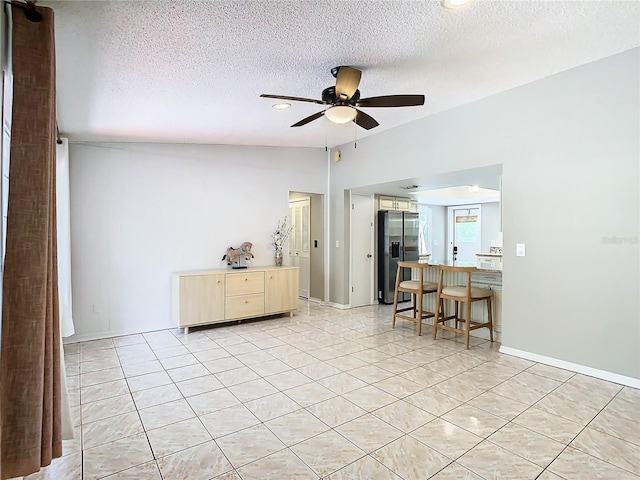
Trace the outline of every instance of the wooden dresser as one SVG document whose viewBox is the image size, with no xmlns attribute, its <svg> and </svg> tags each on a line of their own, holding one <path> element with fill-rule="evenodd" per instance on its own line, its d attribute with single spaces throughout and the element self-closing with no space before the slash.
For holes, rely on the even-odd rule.
<svg viewBox="0 0 640 480">
<path fill-rule="evenodd" d="M 182 272 L 174 273 L 172 277 L 172 316 L 174 321 L 188 333 L 189 327 L 200 325 L 211 324 L 284 313 L 288 313 L 292 316 L 294 311 L 298 309 L 298 267 L 272 267 L 254 267 L 238 270 L 228 269 Z"/>
</svg>

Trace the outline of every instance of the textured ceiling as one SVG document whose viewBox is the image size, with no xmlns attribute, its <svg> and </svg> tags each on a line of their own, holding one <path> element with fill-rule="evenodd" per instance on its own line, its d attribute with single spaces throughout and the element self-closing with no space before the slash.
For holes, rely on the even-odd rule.
<svg viewBox="0 0 640 480">
<path fill-rule="evenodd" d="M 349 142 L 564 70 L 638 46 L 640 42 L 640 1 L 477 1 L 456 11 L 442 8 L 437 0 L 421 1 L 348 0 L 334 1 L 141 1 L 41 1 L 56 12 L 59 123 L 61 131 L 73 141 L 128 141 L 322 147 Z M 288 126 L 324 108 L 318 104 L 292 102 L 291 109 L 276 112 L 273 100 L 258 98 L 262 92 L 320 99 L 321 90 L 336 83 L 329 70 L 336 65 L 351 65 L 363 71 L 360 89 L 363 97 L 396 94 L 426 94 L 426 104 L 421 107 L 366 109 L 381 125 L 368 132 L 354 125 L 332 126 L 324 117 L 298 129 Z"/>
</svg>

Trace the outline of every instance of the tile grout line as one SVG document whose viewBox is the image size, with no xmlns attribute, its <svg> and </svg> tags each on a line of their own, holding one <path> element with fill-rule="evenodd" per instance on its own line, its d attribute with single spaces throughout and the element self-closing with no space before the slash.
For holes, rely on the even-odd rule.
<svg viewBox="0 0 640 480">
<path fill-rule="evenodd" d="M 209 431 L 203 423 L 199 415 L 195 411 L 182 392 L 176 384 L 176 383 L 168 372 L 165 366 L 162 362 L 160 358 L 158 358 L 155 349 L 149 345 L 154 355 L 159 363 L 163 369 L 163 372 L 168 375 L 172 382 L 171 384 L 179 391 L 182 398 L 181 399 L 185 400 L 189 408 L 192 412 L 199 423 L 209 436 L 211 441 L 215 444 L 230 466 L 232 467 L 231 471 L 235 472 L 235 468 L 227 456 L 217 443 Z M 158 467 L 158 471 L 160 472 L 161 478 L 165 478 L 158 462 L 159 458 L 156 457 L 156 454 L 151 446 L 150 440 L 148 434 L 148 430 L 143 426 L 144 431 L 145 429 L 145 434 L 149 442 L 150 448 L 155 461 Z M 165 455 L 165 457 L 177 454 L 188 449 L 201 445 L 209 441 L 190 446 L 184 449 L 173 452 L 171 454 Z M 186 346 L 181 342 L 179 343 L 186 348 L 190 352 L 189 354 L 193 356 L 193 352 L 190 351 L 187 346 Z M 164 426 L 173 425 L 180 422 L 180 421 L 169 424 Z M 194 356 L 200 365 L 203 364 Z M 177 337 L 176 336 L 176 340 L 180 341 Z M 157 428 L 165 428 L 163 426 Z M 199 376 L 194 378 L 200 378 Z M 170 403 L 169 401 L 164 403 Z M 154 430 L 153 428 L 149 430 Z M 146 339 L 147 338 L 143 336 Z M 136 406 L 137 409 L 137 403 Z M 229 473 L 225 472 L 223 473 Z M 181 420 L 182 421 L 186 420 Z"/>
<path fill-rule="evenodd" d="M 375 345 L 371 346 L 364 343 L 359 343 L 359 338 L 345 337 L 341 336 L 343 335 L 338 334 L 340 337 L 338 342 L 331 343 L 324 346 L 325 339 L 322 343 L 324 345 L 322 346 L 317 349 L 312 349 L 311 352 L 314 350 L 318 350 L 327 348 L 331 348 L 339 343 L 351 342 L 355 342 L 364 347 L 364 349 L 358 351 L 358 352 L 366 350 L 373 350 L 381 352 L 382 354 L 389 355 L 388 359 L 396 358 L 404 354 L 412 352 L 426 348 L 430 346 L 430 345 L 419 347 L 410 347 L 408 351 L 401 353 L 396 353 L 392 355 L 385 352 L 386 351 L 379 350 Z M 405 399 L 408 397 L 432 388 L 443 382 L 454 378 L 459 376 L 463 373 L 467 372 L 473 368 L 479 368 L 485 363 L 492 361 L 492 359 L 484 358 L 481 363 L 473 367 L 467 369 L 463 372 L 458 373 L 446 379 L 431 385 L 426 386 L 419 384 L 423 388 L 409 395 L 405 395 L 400 397 L 395 394 L 386 391 L 381 389 L 381 390 L 395 398 L 395 400 L 391 403 L 395 403 L 398 401 L 406 401 Z M 290 389 L 297 388 L 297 386 L 285 389 L 281 389 L 275 385 L 270 382 L 267 377 L 277 375 L 281 373 L 291 372 L 294 371 L 300 373 L 299 368 L 302 368 L 302 366 L 296 368 L 291 365 L 286 363 L 286 361 L 282 360 L 282 357 L 275 357 L 275 360 L 282 362 L 288 365 L 289 369 L 284 371 L 273 374 L 266 375 L 258 374 L 260 380 L 264 380 L 270 385 L 274 387 L 277 391 L 276 393 L 283 393 L 295 403 L 298 403 L 286 395 L 285 391 Z M 534 367 L 538 363 L 534 363 L 534 364 L 521 370 L 517 373 L 488 389 L 486 389 L 481 393 L 473 397 L 468 400 L 463 402 L 458 406 L 450 410 L 451 411 L 464 405 L 468 405 L 479 409 L 485 411 L 480 407 L 476 407 L 472 406 L 469 402 L 481 395 L 482 395 L 492 390 L 499 385 L 524 372 Z M 512 419 L 507 421 L 507 423 L 501 427 L 491 434 L 482 439 L 484 440 L 489 440 L 489 437 L 506 426 L 513 422 L 514 420 L 532 407 L 536 405 L 543 399 L 548 395 L 565 383 L 568 380 L 565 380 L 552 390 L 544 395 L 541 399 L 538 400 L 534 403 L 526 402 L 529 406 L 522 412 Z M 354 443 L 351 442 L 339 432 L 335 429 L 342 425 L 350 422 L 365 415 L 373 414 L 373 412 L 385 407 L 390 404 L 386 404 L 373 410 L 364 409 L 365 413 L 347 421 L 341 424 L 334 427 L 330 427 L 329 431 L 333 430 L 352 444 Z M 187 399 L 179 388 L 177 383 L 169 373 L 170 368 L 168 371 L 161 360 L 157 357 L 155 349 L 151 347 L 152 351 L 153 351 L 154 355 L 159 362 L 162 367 L 164 373 L 168 375 L 171 380 L 171 385 L 174 385 L 176 389 L 180 392 L 181 399 L 187 400 Z M 428 362 L 425 364 L 419 364 L 413 363 L 414 367 L 401 373 L 396 373 L 387 370 L 390 374 L 390 378 L 399 378 L 397 377 L 403 378 L 401 375 L 410 371 L 416 370 L 419 368 L 424 368 L 427 364 L 432 362 Z M 330 375 L 327 377 L 321 377 L 316 380 L 311 378 L 309 383 L 321 385 L 320 381 L 330 377 L 342 374 L 346 374 L 350 375 L 352 374 L 348 373 L 355 369 L 343 370 L 339 368 L 340 372 L 335 374 Z M 264 395 L 260 396 L 255 399 L 249 400 L 246 402 L 242 402 L 239 397 L 236 396 L 230 389 L 231 386 L 227 386 L 223 384 L 222 388 L 228 391 L 241 403 L 238 404 L 243 405 L 251 401 L 259 399 L 270 395 L 272 394 Z M 443 360 L 448 357 L 461 353 L 465 353 L 456 348 L 457 349 L 453 349 L 445 355 L 432 361 L 438 361 Z M 278 348 L 276 347 L 271 347 L 263 348 L 259 347 L 252 342 L 253 341 L 242 336 L 243 331 L 238 333 L 239 336 L 243 338 L 244 341 L 258 348 L 258 351 L 262 351 L 269 350 L 269 348 Z M 396 338 L 392 340 L 385 340 L 385 345 L 396 344 L 394 345 L 399 345 L 403 348 L 408 348 L 403 345 L 396 343 L 410 337 L 406 336 L 400 339 Z M 176 337 L 177 340 L 180 341 L 181 345 L 189 350 L 189 355 L 194 356 L 198 362 L 193 365 L 197 365 L 199 364 L 204 366 L 203 363 L 193 354 L 195 353 L 188 349 L 188 344 L 183 343 L 180 339 Z M 236 355 L 232 354 L 228 351 L 221 345 L 216 343 L 215 340 L 210 337 L 206 337 L 225 351 L 230 354 L 231 358 L 235 358 L 237 361 L 237 355 L 242 355 L 242 352 Z M 317 362 L 321 362 L 326 363 L 326 362 L 334 359 L 338 359 L 345 356 L 350 355 L 357 352 L 351 352 L 344 355 L 340 355 L 340 356 L 329 359 L 326 361 L 322 360 L 318 357 L 314 357 Z M 340 397 L 346 401 L 351 401 L 347 398 L 344 395 L 351 392 L 343 392 L 338 394 L 334 391 L 331 392 L 335 395 L 331 398 L 336 398 Z M 369 361 L 365 362 L 369 366 L 375 366 L 382 369 L 386 370 L 383 365 L 373 365 L 376 363 L 381 363 L 385 360 L 378 360 L 373 362 Z M 373 382 L 366 381 L 364 386 L 359 388 L 364 388 L 372 386 L 379 389 L 375 384 L 385 380 L 379 380 L 372 383 Z M 297 342 L 301 342 L 306 343 L 304 339 L 305 335 L 298 332 L 291 330 L 298 335 Z M 389 331 L 385 331 L 374 334 L 365 336 L 360 338 L 369 338 L 374 337 L 378 335 L 386 335 Z M 418 427 L 410 432 L 401 432 L 404 434 L 400 438 L 411 435 L 410 433 L 421 427 Z M 250 370 L 254 371 L 249 364 L 246 364 L 240 360 L 238 361 Z M 314 356 L 312 352 L 310 354 L 308 350 L 304 350 L 298 349 L 301 353 L 305 353 L 308 355 Z M 590 424 L 593 419 L 582 428 L 582 429 L 574 438 L 574 439 Z M 139 410 L 137 405 L 134 399 L 134 405 L 141 421 L 140 415 L 139 414 L 140 410 Z M 548 379 L 550 378 L 543 375 L 539 375 L 534 372 L 529 372 L 529 373 L 540 376 L 540 377 Z M 313 415 L 313 413 L 308 410 L 309 406 L 305 407 L 300 407 L 309 413 Z M 428 422 L 429 423 L 436 418 L 440 418 L 449 412 L 444 412 L 442 415 L 438 416 Z M 285 341 L 285 344 L 297 349 L 294 344 L 289 343 Z M 200 418 L 200 415 L 194 415 L 200 420 L 200 424 L 206 429 Z M 260 425 L 262 425 L 271 431 L 268 427 L 264 421 L 261 421 Z M 127 386 L 129 386 L 128 377 L 123 375 Z M 123 367 L 121 360 L 120 362 L 120 357 L 118 357 L 121 370 Z M 261 332 L 269 335 L 266 330 L 268 329 L 262 329 Z M 281 342 L 278 337 L 271 335 L 271 337 Z M 143 337 L 148 346 L 150 346 L 144 334 Z M 213 377 L 217 378 L 216 374 L 209 370 Z M 182 381 L 186 381 L 202 377 L 193 377 L 192 379 L 180 380 Z M 285 443 L 285 448 L 291 451 L 291 446 L 287 446 Z M 601 408 L 598 413 L 600 413 L 606 408 L 606 404 L 605 407 Z M 274 419 L 289 414 L 287 413 L 284 414 L 274 418 Z M 274 329 L 278 329 L 283 327 L 278 326 L 274 326 Z M 353 332 L 358 332 L 358 330 L 354 329 L 349 330 Z M 167 330 L 171 333 L 174 333 L 174 337 L 175 335 L 174 330 Z M 81 400 L 80 407 L 83 405 L 82 400 L 82 395 L 80 398 Z M 365 452 L 365 456 L 371 456 L 371 454 Z M 329 331 L 322 329 L 322 330 L 331 334 L 333 333 Z M 487 341 L 486 341 L 478 345 L 482 345 L 488 343 Z M 413 407 L 418 408 L 422 410 L 419 406 L 412 405 Z M 339 470 L 346 467 L 348 465 L 343 465 Z M 378 322 L 374 320 L 373 324 L 377 324 L 381 322 Z M 82 388 L 82 383 L 80 377 L 80 388 Z M 312 331 L 311 329 L 302 331 L 305 332 Z M 615 398 L 622 390 L 621 390 L 613 397 Z M 607 404 L 608 405 L 613 399 L 612 397 Z M 486 413 L 493 415 L 491 412 L 486 411 Z M 116 350 L 117 355 L 117 348 L 114 343 L 114 347 Z M 243 383 L 248 383 L 246 382 L 242 382 L 236 385 L 239 385 Z M 129 391 L 129 395 L 130 393 L 131 397 L 133 392 Z M 379 419 L 382 421 L 388 424 L 385 420 Z M 291 335 L 287 333 L 282 336 Z M 551 378 L 551 380 L 559 381 L 558 380 Z M 191 407 L 190 407 L 194 414 L 196 414 Z M 568 445 L 566 443 L 564 451 Z M 321 421 L 323 421 L 320 418 L 316 417 Z M 428 410 L 427 413 L 432 414 Z M 360 448 L 356 444 L 355 447 Z M 455 463 L 454 459 L 451 463 Z M 360 406 L 354 403 L 357 406 L 361 408 Z M 491 375 L 490 372 L 486 374 Z M 145 433 L 146 435 L 146 429 L 144 429 Z M 451 340 L 449 339 L 442 339 L 445 340 Z M 460 400 L 453 398 L 457 401 Z M 149 388 L 155 388 L 154 386 Z M 83 424 L 81 423 L 81 429 Z M 147 434 L 147 440 L 149 440 Z M 175 367 L 178 368 L 183 368 L 181 367 Z M 355 368 L 360 368 L 359 366 Z M 404 379 L 410 381 L 412 380 Z M 105 381 L 101 383 L 106 383 Z M 322 403 L 321 401 L 317 403 Z M 210 437 L 212 435 L 209 433 Z M 547 468 L 545 467 L 543 471 Z M 81 355 L 81 352 L 78 354 Z M 215 439 L 212 440 L 215 442 Z M 309 319 L 306 320 L 309 321 Z M 383 448 L 384 447 L 378 447 Z M 155 459 L 155 453 L 154 456 Z"/>
<path fill-rule="evenodd" d="M 157 360 L 159 361 L 163 368 L 165 373 L 168 373 L 168 370 L 164 366 L 160 360 L 156 355 Z M 148 342 L 147 341 L 147 346 L 149 346 L 154 353 L 155 356 L 155 349 L 148 344 Z M 136 403 L 136 410 L 139 417 L 139 410 Z M 368 383 L 367 386 L 375 386 L 370 383 Z M 369 411 L 365 411 L 367 412 L 364 414 L 362 415 L 366 415 L 370 413 Z M 145 430 L 145 435 L 147 436 L 147 440 L 149 441 L 148 437 L 146 434 L 146 428 Z M 317 381 L 322 379 L 320 379 L 316 380 L 314 380 L 315 383 L 319 382 Z M 347 423 L 350 421 L 355 420 L 353 419 L 350 420 L 342 424 Z M 263 376 L 260 376 L 260 378 L 266 380 Z M 368 362 L 369 365 L 374 365 L 370 362 Z M 231 354 L 231 356 L 235 358 L 235 355 Z M 390 372 L 391 374 L 396 375 L 398 375 L 391 372 Z M 265 426 L 263 421 L 262 423 L 263 425 L 268 428 L 266 425 Z M 330 429 L 335 431 L 335 428 L 332 428 Z M 121 362 L 120 363 L 121 367 L 123 366 Z M 246 365 L 247 367 L 251 368 L 250 366 Z M 237 398 L 238 402 L 239 401 L 241 400 Z M 346 399 L 344 400 L 348 401 L 350 400 Z M 336 433 L 337 433 L 339 434 L 340 433 L 336 431 Z M 144 337 L 146 341 L 146 337 L 142 336 Z M 323 361 L 319 359 L 317 359 L 320 361 Z M 173 382 L 173 378 L 171 376 L 172 380 Z M 127 379 L 127 384 L 129 383 Z M 196 416 L 199 418 L 199 417 L 197 414 Z M 361 416 L 357 417 L 355 418 L 361 418 L 359 417 Z M 175 385 L 175 382 L 172 383 Z M 149 387 L 152 388 L 156 388 L 154 387 Z M 155 454 L 153 454 L 154 456 L 155 459 Z M 118 348 L 116 347 L 114 346 L 114 348 Z M 262 398 L 264 397 L 260 397 L 258 398 Z M 241 404 L 245 404 L 243 403 L 241 402 Z M 226 351 L 229 353 L 231 352 Z M 355 446 L 358 448 L 360 448 L 356 446 L 358 445 Z M 190 353 L 193 354 L 193 352 Z M 229 388 L 227 387 L 226 387 L 227 389 Z M 234 393 L 232 392 L 231 392 L 232 394 Z M 183 398 L 185 398 L 184 395 Z M 117 354 L 117 349 L 116 352 Z M 181 367 L 176 367 L 179 368 Z M 322 377 L 325 378 L 327 377 Z M 132 393 L 134 392 L 129 392 Z M 342 395 L 337 395 L 340 396 Z M 135 404 L 135 399 L 134 402 Z M 306 406 L 305 409 L 306 411 Z M 222 348 L 224 348 L 223 346 Z M 364 388 L 363 386 L 362 388 Z M 344 398 L 343 396 L 342 398 Z M 311 413 L 310 411 L 309 413 Z M 347 438 L 346 440 L 348 440 Z M 215 374 L 214 375 L 215 377 Z M 204 425 L 203 426 L 204 428 Z M 206 427 L 205 428 L 206 430 Z"/>
</svg>

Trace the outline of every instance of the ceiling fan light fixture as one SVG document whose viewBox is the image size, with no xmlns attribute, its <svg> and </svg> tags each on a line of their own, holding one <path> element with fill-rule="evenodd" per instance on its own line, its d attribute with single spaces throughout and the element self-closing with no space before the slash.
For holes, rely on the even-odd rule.
<svg viewBox="0 0 640 480">
<path fill-rule="evenodd" d="M 451 9 L 457 8 L 467 4 L 471 2 L 473 0 L 442 0 L 441 4 L 444 8 Z"/>
<path fill-rule="evenodd" d="M 289 103 L 279 103 L 272 105 L 273 106 L 271 107 L 277 110 L 283 110 L 287 109 L 291 107 L 291 104 Z"/>
<path fill-rule="evenodd" d="M 357 112 L 354 108 L 349 106 L 339 105 L 337 106 L 333 106 L 326 110 L 324 114 L 332 123 L 339 124 L 345 124 L 354 120 L 356 116 Z"/>
</svg>

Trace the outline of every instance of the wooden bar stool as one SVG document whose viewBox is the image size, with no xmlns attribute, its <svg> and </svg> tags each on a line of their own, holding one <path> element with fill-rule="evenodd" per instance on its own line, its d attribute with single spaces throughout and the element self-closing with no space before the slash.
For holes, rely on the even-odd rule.
<svg viewBox="0 0 640 480">
<path fill-rule="evenodd" d="M 493 291 L 488 289 L 473 287 L 471 285 L 471 273 L 477 271 L 477 267 L 453 267 L 441 265 L 439 279 L 437 294 L 437 303 L 439 307 L 444 304 L 444 300 L 451 300 L 455 302 L 455 313 L 451 316 L 445 316 L 444 311 L 438 308 L 438 320 L 434 322 L 433 338 L 436 339 L 438 329 L 451 331 L 465 335 L 466 345 L 466 349 L 469 349 L 469 337 L 470 331 L 481 328 L 489 328 L 491 342 L 493 341 L 492 303 Z M 471 307 L 473 302 L 480 301 L 486 300 L 488 318 L 488 322 L 479 322 L 471 320 Z M 446 285 L 444 277 L 445 272 L 466 273 L 466 285 Z M 465 319 L 459 317 L 459 303 L 465 303 Z M 449 320 L 455 320 L 455 326 L 446 325 L 445 322 Z M 465 328 L 460 328 L 462 323 Z"/>
<path fill-rule="evenodd" d="M 426 311 L 423 307 L 424 295 L 437 293 L 438 287 L 438 283 L 428 282 L 424 280 L 426 269 L 433 266 L 425 263 L 411 262 L 400 261 L 398 264 L 396 279 L 394 299 L 394 308 L 392 328 L 395 328 L 396 319 L 399 318 L 411 321 L 417 324 L 418 328 L 418 335 L 421 335 L 422 325 L 422 320 L 428 318 L 435 317 L 435 312 Z M 400 291 L 412 294 L 412 306 L 403 308 L 398 308 L 398 299 Z M 403 276 L 403 269 L 418 269 L 418 280 L 402 280 Z M 401 313 L 412 311 L 412 316 Z"/>
</svg>

